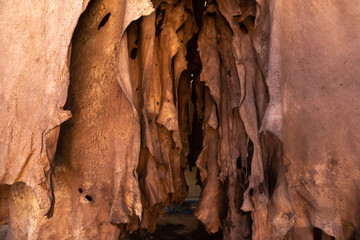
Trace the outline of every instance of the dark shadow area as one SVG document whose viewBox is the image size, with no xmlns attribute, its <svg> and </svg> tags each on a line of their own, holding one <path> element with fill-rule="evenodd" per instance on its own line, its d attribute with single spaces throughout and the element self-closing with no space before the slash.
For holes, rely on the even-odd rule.
<svg viewBox="0 0 360 240">
<path fill-rule="evenodd" d="M 144 240 L 150 239 L 163 240 L 175 240 L 179 239 L 184 240 L 189 240 L 198 239 L 205 240 L 209 239 L 214 240 L 218 240 L 222 239 L 222 234 L 221 230 L 215 234 L 209 235 L 201 222 L 197 220 L 195 216 L 191 214 L 183 214 L 180 213 L 176 214 L 166 214 L 158 220 L 157 225 L 157 230 L 153 233 L 142 233 L 139 231 L 134 232 L 136 233 L 131 234 L 124 238 L 119 239 Z"/>
</svg>

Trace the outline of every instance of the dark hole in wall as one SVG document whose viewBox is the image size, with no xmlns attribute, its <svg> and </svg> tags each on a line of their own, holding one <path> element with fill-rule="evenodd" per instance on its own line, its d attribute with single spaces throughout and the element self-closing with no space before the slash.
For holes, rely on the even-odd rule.
<svg viewBox="0 0 360 240">
<path fill-rule="evenodd" d="M 106 24 L 109 19 L 109 18 L 111 14 L 110 12 L 106 14 L 101 21 L 98 27 L 98 30 Z"/>
</svg>

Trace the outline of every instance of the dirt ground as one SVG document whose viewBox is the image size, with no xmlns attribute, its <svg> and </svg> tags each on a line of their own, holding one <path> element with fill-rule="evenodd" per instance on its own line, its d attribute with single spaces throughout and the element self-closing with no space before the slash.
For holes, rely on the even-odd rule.
<svg viewBox="0 0 360 240">
<path fill-rule="evenodd" d="M 195 215 L 189 214 L 183 214 L 179 213 L 177 214 L 166 214 L 161 218 L 159 220 L 157 224 L 157 228 L 155 233 L 140 234 L 139 232 L 130 235 L 121 239 L 126 240 L 147 240 L 151 239 L 158 240 L 178 240 L 176 239 L 185 240 L 222 240 L 222 235 L 221 231 L 215 234 L 209 235 L 206 231 L 202 223 L 196 219 Z"/>
</svg>

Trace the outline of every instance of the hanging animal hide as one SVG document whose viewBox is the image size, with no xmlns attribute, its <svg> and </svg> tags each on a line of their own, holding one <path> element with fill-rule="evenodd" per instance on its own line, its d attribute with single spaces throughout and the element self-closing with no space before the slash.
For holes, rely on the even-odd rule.
<svg viewBox="0 0 360 240">
<path fill-rule="evenodd" d="M 188 193 L 184 169 L 197 165 L 201 192 L 199 203 L 194 214 L 204 225 L 209 234 L 222 230 L 224 239 L 356 239 L 360 234 L 360 149 L 360 67 L 360 28 L 360 5 L 359 1 L 293 0 L 127 0 L 53 1 L 2 1 L 0 9 L 1 40 L 0 75 L 0 224 L 9 224 L 6 239 L 114 239 L 139 229 L 155 232 L 157 220 L 172 203 L 182 204 Z"/>
</svg>

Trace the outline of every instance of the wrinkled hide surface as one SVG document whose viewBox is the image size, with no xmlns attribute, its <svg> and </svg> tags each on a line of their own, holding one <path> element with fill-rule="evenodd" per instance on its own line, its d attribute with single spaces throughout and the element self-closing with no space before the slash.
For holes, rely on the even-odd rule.
<svg viewBox="0 0 360 240">
<path fill-rule="evenodd" d="M 188 193 L 183 171 L 189 166 L 197 166 L 202 192 L 194 214 L 205 226 L 209 234 L 222 230 L 224 239 L 354 239 L 359 236 L 360 212 L 360 83 L 358 79 L 360 75 L 360 3 L 355 0 L 314 1 L 274 0 L 223 0 L 211 1 L 171 0 L 130 0 L 118 1 L 93 0 L 80 2 L 57 2 L 45 3 L 4 1 L 0 6 L 1 46 L 0 68 L 1 84 L 0 106 L 0 224 L 10 224 L 6 239 L 116 239 L 121 235 L 140 229 L 154 232 L 157 220 L 171 203 L 183 203 Z"/>
<path fill-rule="evenodd" d="M 86 6 L 88 1 L 35 2 L 31 1 L 26 2 L 18 1 L 3 1 L 1 5 L 0 22 L 1 33 L 0 46 L 1 50 L 0 71 L 1 84 L 0 127 L 0 184 L 10 184 L 20 181 L 26 182 L 36 193 L 40 206 L 49 209 L 52 196 L 50 183 L 51 173 L 51 165 L 53 161 L 60 124 L 71 116 L 70 112 L 62 109 L 65 104 L 69 80 L 68 65 L 68 50 L 72 35 L 79 16 Z"/>
<path fill-rule="evenodd" d="M 310 2 L 305 5 L 300 5 L 295 1 L 280 1 L 278 6 L 274 6 L 281 13 L 278 17 L 278 21 L 282 23 L 277 31 L 280 39 L 280 45 L 279 56 L 281 60 L 278 68 L 281 74 L 282 98 L 284 161 L 288 169 L 286 176 L 289 182 L 291 198 L 296 211 L 295 226 L 300 227 L 316 226 L 337 239 L 350 239 L 360 223 L 360 180 L 360 144 L 359 140 L 360 128 L 360 84 L 358 78 L 360 71 L 360 28 L 352 24 L 360 21 L 359 2 L 355 1 Z M 301 32 L 307 32 L 300 39 L 296 36 Z M 307 9 L 308 14 L 303 13 L 300 9 Z M 301 24 L 296 19 L 302 19 Z"/>
<path fill-rule="evenodd" d="M 52 48 L 64 51 L 63 56 L 51 50 L 51 44 L 44 41 L 42 46 L 34 46 L 29 53 L 45 49 L 53 55 L 40 56 L 38 61 L 28 59 L 33 64 L 39 61 L 49 61 L 48 65 L 54 67 L 46 70 L 52 73 L 48 76 L 39 75 L 47 62 L 37 63 L 39 69 L 28 67 L 33 72 L 24 72 L 25 76 L 19 76 L 19 83 L 24 84 L 23 88 L 7 86 L 5 94 L 24 92 L 23 100 L 9 96 L 9 104 L 14 104 L 13 118 L 10 114 L 8 124 L 23 134 L 13 133 L 19 140 L 9 135 L 7 148 L 2 148 L 2 171 L 7 170 L 1 174 L 2 183 L 12 184 L 16 181 L 22 181 L 35 190 L 36 196 L 31 189 L 23 184 L 14 184 L 10 195 L 10 225 L 7 238 L 12 239 L 66 239 L 99 238 L 104 239 L 115 238 L 124 227 L 130 230 L 135 228 L 132 223 L 141 218 L 142 209 L 136 171 L 140 146 L 140 135 L 139 118 L 134 106 L 128 67 L 124 64 L 120 65 L 119 61 L 128 61 L 122 53 L 127 52 L 126 34 L 124 31 L 130 22 L 153 11 L 152 4 L 146 1 L 110 2 L 92 1 L 80 19 L 73 35 L 71 60 L 67 59 L 68 46 L 78 17 L 86 5 L 79 4 L 78 9 L 72 9 L 74 17 L 67 24 L 54 22 L 47 23 L 56 26 L 63 26 L 64 29 L 33 33 L 37 37 L 52 38 L 48 34 L 65 34 L 69 40 L 56 38 L 52 41 L 63 44 Z M 69 113 L 60 109 L 65 103 L 68 80 L 67 70 L 70 61 L 70 83 L 68 98 L 65 108 L 71 110 L 73 117 L 66 124 L 65 130 L 61 133 L 58 153 L 53 164 L 59 127 L 54 128 L 64 120 L 63 115 L 69 117 Z M 42 207 L 42 197 L 37 193 L 37 188 L 42 187 L 46 189 L 46 177 L 51 179 L 47 181 L 49 190 L 54 189 L 55 198 L 50 194 L 52 202 Z M 20 107 L 24 109 L 25 113 L 33 117 L 27 118 L 29 122 L 39 129 L 23 136 L 29 129 L 27 122 L 15 117 L 19 112 Z M 64 10 L 65 6 L 44 5 L 43 14 L 50 13 L 51 9 Z M 54 210 L 52 218 L 47 219 L 44 215 L 49 206 Z M 111 15 L 105 26 L 103 18 L 110 11 Z M 35 94 L 33 98 L 25 93 L 30 86 L 34 87 L 28 94 Z M 22 152 L 15 149 L 14 143 L 22 145 Z M 9 170 L 11 166 L 21 171 L 17 172 Z M 34 86 L 44 87 L 43 92 Z M 2 130 L 13 131 L 4 126 Z M 29 12 L 29 17 L 38 17 Z M 58 113 L 56 119 L 51 112 Z M 10 164 L 23 164 L 16 167 Z M 50 175 L 55 167 L 54 176 Z M 22 104 L 25 98 L 28 104 Z M 29 81 L 24 81 L 26 75 Z M 38 119 L 43 122 L 37 124 Z M 27 141 L 27 137 L 34 139 Z M 24 154 L 25 157 L 15 155 Z M 37 143 L 38 139 L 44 142 Z M 30 102 L 34 107 L 29 107 Z"/>
</svg>

